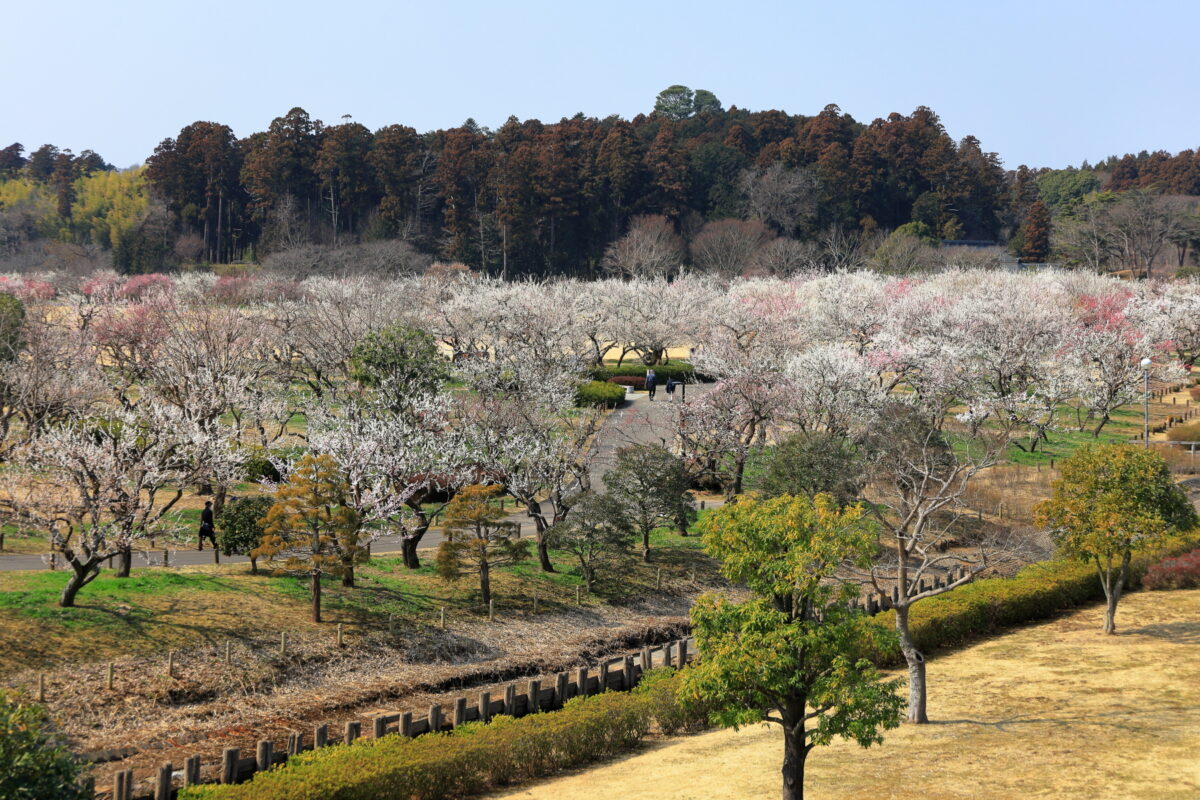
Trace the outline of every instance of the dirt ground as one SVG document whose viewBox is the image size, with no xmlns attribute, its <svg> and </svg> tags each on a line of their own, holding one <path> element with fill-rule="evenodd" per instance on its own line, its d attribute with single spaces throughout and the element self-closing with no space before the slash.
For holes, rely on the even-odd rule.
<svg viewBox="0 0 1200 800">
<path fill-rule="evenodd" d="M 814 751 L 808 761 L 807 798 L 818 800 L 856 798 L 946 800 L 964 798 L 1139 798 L 1165 800 L 1200 798 L 1200 590 L 1135 594 L 1122 601 L 1115 638 L 1100 634 L 1102 608 L 1085 609 L 1053 622 L 1032 626 L 932 660 L 929 666 L 931 726 L 904 726 L 890 733 L 883 745 L 866 751 L 843 741 Z M 782 742 L 778 728 L 754 727 L 657 741 L 623 760 L 493 796 L 491 800 L 580 800 L 617 796 L 627 800 L 711 800 L 722 798 L 778 798 Z"/>
</svg>

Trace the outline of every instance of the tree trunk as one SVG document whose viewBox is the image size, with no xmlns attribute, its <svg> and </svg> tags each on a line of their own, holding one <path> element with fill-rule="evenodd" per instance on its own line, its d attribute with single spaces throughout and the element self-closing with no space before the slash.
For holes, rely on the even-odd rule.
<svg viewBox="0 0 1200 800">
<path fill-rule="evenodd" d="M 119 550 L 118 557 L 118 565 L 116 575 L 119 578 L 125 578 L 129 577 L 132 563 L 132 551 L 131 546 L 125 546 Z"/>
<path fill-rule="evenodd" d="M 642 558 L 643 562 L 648 563 L 650 562 L 650 532 L 647 530 L 643 530 L 642 535 L 643 544 L 642 553 Z"/>
<path fill-rule="evenodd" d="M 543 572 L 554 573 L 555 569 L 548 555 L 548 545 L 545 535 L 548 528 L 542 509 L 540 501 L 528 499 L 525 503 L 528 515 L 533 519 L 535 527 L 536 546 L 540 567 Z"/>
<path fill-rule="evenodd" d="M 251 575 L 258 575 L 257 564 L 257 557 L 253 556 L 250 556 L 251 570 Z"/>
<path fill-rule="evenodd" d="M 909 630 L 908 605 L 896 608 L 896 628 L 899 634 L 902 649 L 908 669 L 909 696 L 908 700 L 907 721 L 916 724 L 928 723 L 926 707 L 926 681 L 925 660 L 923 654 L 915 647 Z"/>
<path fill-rule="evenodd" d="M 406 537 L 402 539 L 402 554 L 405 566 L 410 569 L 417 569 L 421 566 L 417 551 L 418 539 Z"/>
<path fill-rule="evenodd" d="M 1123 591 L 1131 558 L 1131 553 L 1125 552 L 1120 568 L 1114 572 L 1110 565 L 1107 571 L 1100 569 L 1100 576 L 1106 599 L 1106 608 L 1104 626 L 1104 634 L 1109 635 L 1114 635 L 1116 631 L 1115 616 L 1119 601 Z"/>
<path fill-rule="evenodd" d="M 782 778 L 782 800 L 803 800 L 804 790 L 804 770 L 807 751 L 805 744 L 804 704 L 799 702 L 799 709 L 787 708 L 783 715 L 784 741 L 784 758 L 781 770 Z"/>
<path fill-rule="evenodd" d="M 537 539 L 536 547 L 540 565 L 541 571 L 551 573 L 555 572 L 554 566 L 550 560 L 548 552 L 548 544 L 541 533 L 539 533 Z"/>
<path fill-rule="evenodd" d="M 310 574 L 311 584 L 312 622 L 317 623 L 321 623 L 321 592 L 320 573 L 315 571 Z"/>
<path fill-rule="evenodd" d="M 74 607 L 77 594 L 82 587 L 96 577 L 98 569 L 93 561 L 85 564 L 69 560 L 72 568 L 72 574 L 60 595 L 59 607 L 70 608 Z"/>
<path fill-rule="evenodd" d="M 213 512 L 215 516 L 219 516 L 222 512 L 226 501 L 228 492 L 227 487 L 223 486 L 218 486 L 215 492 L 213 502 Z"/>
<path fill-rule="evenodd" d="M 480 566 L 480 586 L 483 605 L 487 607 L 491 599 L 490 580 L 490 574 L 488 562 L 483 561 Z"/>
<path fill-rule="evenodd" d="M 341 585 L 344 587 L 353 588 L 355 584 L 354 566 L 351 563 L 343 568 L 341 579 Z"/>
</svg>

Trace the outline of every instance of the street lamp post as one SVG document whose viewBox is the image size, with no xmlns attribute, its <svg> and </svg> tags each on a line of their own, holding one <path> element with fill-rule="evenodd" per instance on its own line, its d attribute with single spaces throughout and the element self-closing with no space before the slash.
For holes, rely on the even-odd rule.
<svg viewBox="0 0 1200 800">
<path fill-rule="evenodd" d="M 1152 364 L 1152 360 L 1147 357 L 1142 359 L 1140 363 L 1143 369 L 1144 385 L 1144 447 L 1149 450 L 1149 369 Z"/>
</svg>

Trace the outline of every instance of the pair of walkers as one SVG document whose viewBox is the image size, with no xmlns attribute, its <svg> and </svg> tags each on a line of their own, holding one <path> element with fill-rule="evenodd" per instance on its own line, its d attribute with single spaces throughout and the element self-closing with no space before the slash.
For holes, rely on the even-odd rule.
<svg viewBox="0 0 1200 800">
<path fill-rule="evenodd" d="M 650 401 L 653 401 L 656 395 L 657 385 L 657 376 L 653 369 L 649 369 L 646 374 L 645 381 L 645 386 L 649 396 Z M 665 387 L 669 402 L 673 402 L 674 398 L 675 389 L 679 382 L 675 381 L 673 377 L 668 377 Z"/>
</svg>

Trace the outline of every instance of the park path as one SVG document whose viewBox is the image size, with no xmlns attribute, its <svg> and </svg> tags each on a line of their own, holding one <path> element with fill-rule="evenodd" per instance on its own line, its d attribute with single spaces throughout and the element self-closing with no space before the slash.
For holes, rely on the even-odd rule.
<svg viewBox="0 0 1200 800">
<path fill-rule="evenodd" d="M 670 447 L 672 443 L 672 410 L 665 391 L 661 388 L 652 402 L 644 391 L 633 393 L 607 418 L 597 435 L 590 457 L 592 464 L 592 489 L 603 491 L 603 476 L 613 464 L 618 449 L 633 444 L 660 444 Z M 193 547 L 181 549 L 169 546 L 167 558 L 170 566 L 200 566 L 214 563 L 214 555 L 210 546 L 199 552 Z M 48 562 L 43 555 L 0 555 L 0 571 L 27 571 L 48 569 Z M 402 536 L 380 536 L 372 543 L 371 550 L 374 555 L 399 555 L 402 547 Z M 141 547 L 135 551 L 134 566 L 162 566 L 164 558 L 163 548 Z M 522 536 L 534 536 L 534 523 L 523 510 L 510 515 L 509 520 L 520 525 Z M 440 529 L 435 528 L 428 531 L 421 541 L 421 549 L 436 547 L 443 539 Z M 706 384 L 686 386 L 687 398 L 690 402 L 709 389 Z M 245 556 L 221 556 L 221 563 L 248 563 Z M 677 391 L 676 402 L 683 402 L 683 391 Z M 60 568 L 68 567 L 60 562 Z"/>
</svg>

